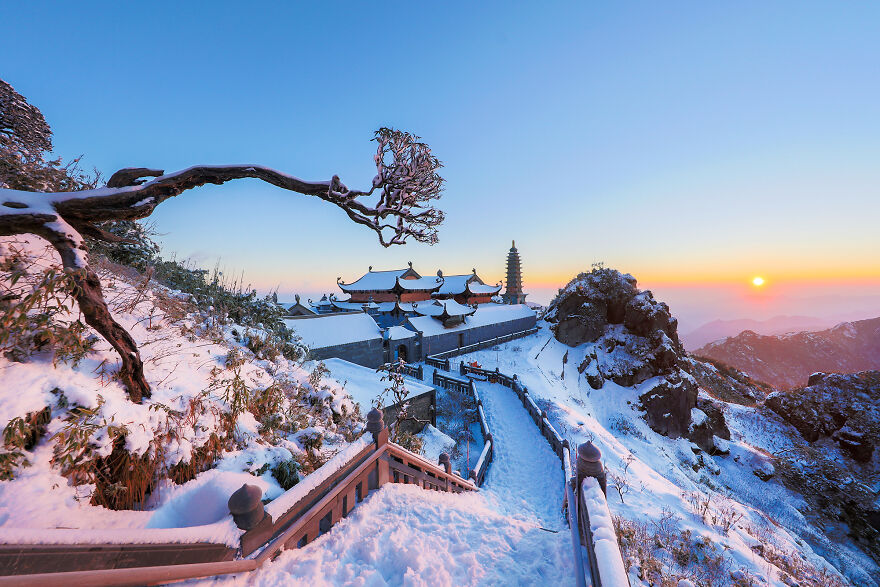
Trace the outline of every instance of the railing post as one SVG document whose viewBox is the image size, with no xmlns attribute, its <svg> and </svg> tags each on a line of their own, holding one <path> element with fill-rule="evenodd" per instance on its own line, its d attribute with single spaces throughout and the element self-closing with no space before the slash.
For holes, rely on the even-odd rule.
<svg viewBox="0 0 880 587">
<path fill-rule="evenodd" d="M 371 433 L 377 449 L 381 448 L 388 440 L 388 432 L 384 422 L 384 415 L 382 411 L 376 408 L 374 408 L 367 414 L 366 421 L 367 419 L 366 430 Z"/>
<path fill-rule="evenodd" d="M 377 450 L 383 450 L 387 444 L 388 440 L 388 430 L 385 426 L 384 421 L 384 416 L 381 410 L 374 408 L 367 414 L 367 418 L 366 430 L 371 433 Z M 390 481 L 390 472 L 388 462 L 383 458 L 379 458 L 376 462 L 377 467 L 376 488 L 379 488 Z"/>
<path fill-rule="evenodd" d="M 227 504 L 234 521 L 238 528 L 247 531 L 257 526 L 264 518 L 267 514 L 262 501 L 262 492 L 260 488 L 255 485 L 245 484 L 230 496 Z"/>
<path fill-rule="evenodd" d="M 601 460 L 601 452 L 593 443 L 588 441 L 588 442 L 578 445 L 576 463 L 577 487 L 579 491 L 585 477 L 593 477 L 597 479 L 603 492 L 607 495 L 606 484 L 606 475 L 604 467 Z"/>
</svg>

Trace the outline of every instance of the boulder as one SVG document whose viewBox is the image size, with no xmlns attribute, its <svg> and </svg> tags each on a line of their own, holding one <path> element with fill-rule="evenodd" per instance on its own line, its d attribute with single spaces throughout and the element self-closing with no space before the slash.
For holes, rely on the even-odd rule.
<svg viewBox="0 0 880 587">
<path fill-rule="evenodd" d="M 589 273 L 581 273 L 561 290 L 548 309 L 546 317 L 557 340 L 569 346 L 593 345 L 578 368 L 593 389 L 601 389 L 608 380 L 624 387 L 637 386 L 655 377 L 659 380 L 647 390 L 642 390 L 641 399 L 647 422 L 657 432 L 675 437 L 685 435 L 690 427 L 691 409 L 695 406 L 697 389 L 694 380 L 679 367 L 685 354 L 677 335 L 677 320 L 671 316 L 667 305 L 654 299 L 650 291 L 639 291 L 635 277 L 610 269 L 596 267 Z"/>
<path fill-rule="evenodd" d="M 674 438 L 678 438 L 688 433 L 691 422 L 691 409 L 696 406 L 697 388 L 692 379 L 671 375 L 663 379 L 639 396 L 641 405 L 645 412 L 646 421 L 652 429 L 659 433 Z"/>
<path fill-rule="evenodd" d="M 692 422 L 687 437 L 709 455 L 722 454 L 729 452 L 725 441 L 730 440 L 730 433 L 720 404 L 709 398 L 698 397 L 692 416 Z M 693 417 L 696 411 L 697 417 Z M 722 439 L 721 443 L 718 439 Z"/>
</svg>

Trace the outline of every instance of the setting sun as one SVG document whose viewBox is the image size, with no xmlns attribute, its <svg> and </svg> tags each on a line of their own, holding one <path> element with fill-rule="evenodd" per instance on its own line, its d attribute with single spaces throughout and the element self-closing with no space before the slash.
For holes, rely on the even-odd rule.
<svg viewBox="0 0 880 587">
<path fill-rule="evenodd" d="M 763 285 L 765 281 L 762 277 L 758 276 L 757 276 L 752 279 L 752 283 L 755 287 L 759 287 Z"/>
</svg>

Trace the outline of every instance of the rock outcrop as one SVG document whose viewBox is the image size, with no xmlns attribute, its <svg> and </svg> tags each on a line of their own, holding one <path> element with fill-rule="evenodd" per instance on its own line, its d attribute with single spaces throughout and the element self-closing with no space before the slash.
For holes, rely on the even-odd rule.
<svg viewBox="0 0 880 587">
<path fill-rule="evenodd" d="M 880 371 L 866 371 L 850 375 L 815 373 L 809 377 L 809 385 L 801 389 L 773 393 L 766 399 L 766 406 L 778 414 L 798 431 L 804 439 L 812 444 L 826 438 L 836 442 L 842 452 L 861 463 L 870 463 L 880 440 Z"/>
<path fill-rule="evenodd" d="M 691 426 L 691 411 L 697 405 L 697 383 L 680 365 L 686 354 L 678 338 L 676 320 L 665 303 L 655 300 L 651 291 L 639 291 L 635 277 L 610 269 L 596 267 L 589 273 L 581 273 L 560 291 L 545 315 L 557 340 L 571 347 L 589 345 L 585 358 L 578 368 L 594 389 L 601 389 L 608 380 L 623 387 L 642 385 L 640 400 L 647 422 L 655 431 L 673 438 L 688 434 Z"/>
</svg>

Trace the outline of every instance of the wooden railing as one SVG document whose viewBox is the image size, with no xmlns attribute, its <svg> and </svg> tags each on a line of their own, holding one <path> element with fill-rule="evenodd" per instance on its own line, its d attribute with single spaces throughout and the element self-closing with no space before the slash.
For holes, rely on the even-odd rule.
<svg viewBox="0 0 880 587">
<path fill-rule="evenodd" d="M 146 560 L 129 568 L 100 568 L 83 553 L 81 562 L 88 563 L 88 570 L 81 570 L 0 576 L 0 586 L 7 585 L 43 587 L 49 585 L 72 587 L 78 585 L 113 586 L 165 583 L 254 570 L 286 549 L 297 548 L 311 542 L 349 514 L 371 491 L 389 483 L 415 484 L 427 490 L 454 492 L 477 491 L 477 484 L 452 472 L 447 458 L 442 464 L 435 464 L 388 441 L 388 431 L 383 422 L 381 413 L 375 410 L 368 415 L 368 435 L 353 444 L 354 456 L 343 454 L 344 462 L 329 462 L 302 482 L 266 506 L 261 520 L 241 535 L 238 556 L 247 558 L 229 561 L 225 545 L 215 560 L 192 564 L 170 564 L 152 565 Z M 164 544 L 159 547 L 186 549 L 186 544 Z M 258 492 L 255 507 L 264 508 Z M 307 487 L 310 478 L 320 481 Z M 322 476 L 320 471 L 329 466 Z"/>
</svg>

